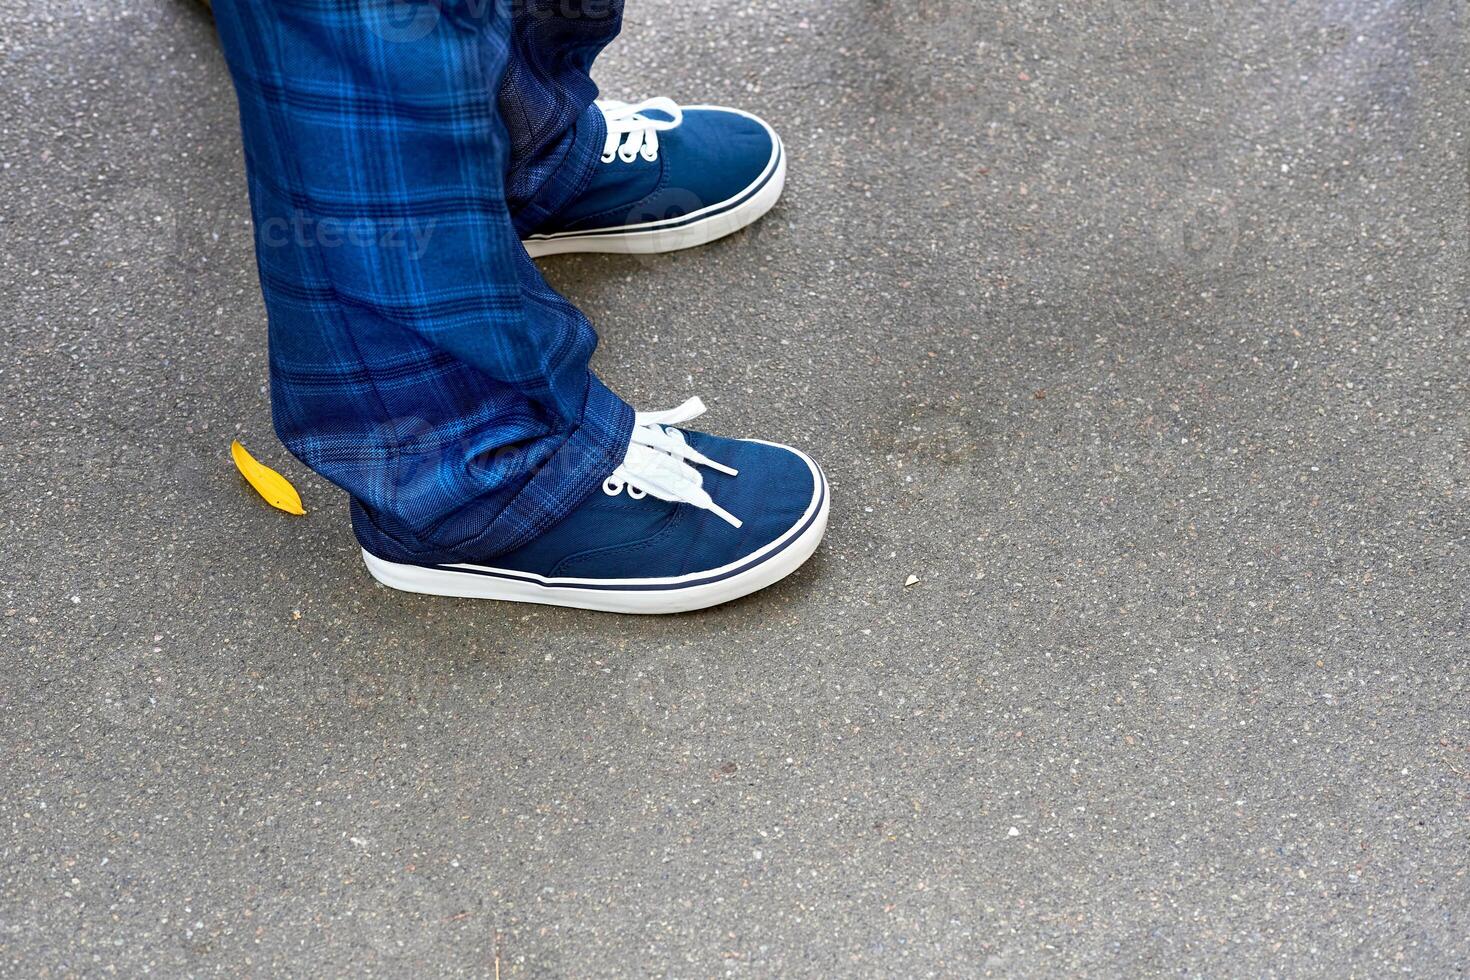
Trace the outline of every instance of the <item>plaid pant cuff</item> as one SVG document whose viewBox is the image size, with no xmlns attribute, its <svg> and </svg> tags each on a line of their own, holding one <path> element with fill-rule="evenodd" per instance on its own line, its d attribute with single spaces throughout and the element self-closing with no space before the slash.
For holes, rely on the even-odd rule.
<svg viewBox="0 0 1470 980">
<path fill-rule="evenodd" d="M 588 392 L 582 419 L 555 453 L 538 470 L 483 533 L 454 547 L 461 560 L 485 559 L 519 548 L 542 534 L 582 503 L 624 459 L 634 423 L 634 410 L 589 372 Z"/>
<path fill-rule="evenodd" d="M 585 189 L 601 156 L 606 137 L 606 119 L 594 103 L 587 106 L 575 124 L 567 150 L 558 166 L 546 177 L 533 198 L 512 214 L 512 220 L 518 234 L 524 236 L 537 230 L 579 196 Z"/>
</svg>

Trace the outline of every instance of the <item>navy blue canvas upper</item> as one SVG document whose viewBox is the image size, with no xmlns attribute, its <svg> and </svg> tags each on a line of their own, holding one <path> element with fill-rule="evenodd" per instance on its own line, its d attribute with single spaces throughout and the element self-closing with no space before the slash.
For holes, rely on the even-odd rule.
<svg viewBox="0 0 1470 980">
<path fill-rule="evenodd" d="M 817 488 L 806 460 L 789 450 L 767 444 L 685 432 L 690 445 L 707 456 L 740 471 L 734 478 L 699 466 L 705 489 L 717 503 L 744 522 L 738 530 L 711 512 L 686 504 L 663 501 L 650 496 L 634 500 L 626 490 L 612 497 L 597 489 L 556 526 L 521 548 L 489 558 L 460 554 L 442 556 L 442 563 L 471 563 L 553 577 L 590 578 L 649 578 L 679 576 L 717 568 L 736 562 L 782 536 L 805 516 Z M 423 563 L 423 558 L 394 554 L 398 549 L 375 528 L 364 512 L 354 511 L 354 526 L 365 549 L 389 560 Z"/>
<path fill-rule="evenodd" d="M 718 109 L 684 109 L 682 123 L 674 129 L 659 132 L 658 158 L 650 162 L 637 155 L 630 163 L 619 158 L 597 164 L 585 190 L 536 231 L 541 234 L 608 228 L 679 217 L 742 195 L 767 170 L 776 146 L 771 131 L 758 120 L 736 112 Z M 648 118 L 669 118 L 655 109 L 644 113 Z"/>
</svg>

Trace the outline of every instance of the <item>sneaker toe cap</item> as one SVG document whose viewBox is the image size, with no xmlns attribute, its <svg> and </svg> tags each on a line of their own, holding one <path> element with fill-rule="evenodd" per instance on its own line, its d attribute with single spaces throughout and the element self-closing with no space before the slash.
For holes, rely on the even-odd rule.
<svg viewBox="0 0 1470 980">
<path fill-rule="evenodd" d="M 663 136 L 672 144 L 665 183 L 656 194 L 658 201 L 648 203 L 658 206 L 661 213 L 677 210 L 687 213 L 740 197 L 773 172 L 779 142 L 771 128 L 759 118 L 734 110 L 719 108 L 692 108 L 685 111 L 683 125 Z"/>
<path fill-rule="evenodd" d="M 812 516 L 823 488 L 820 475 L 806 456 L 787 447 L 753 440 L 733 440 L 693 433 L 690 444 L 711 458 L 739 470 L 735 477 L 704 469 L 704 488 L 719 505 L 743 522 L 738 530 L 713 513 L 695 511 L 699 524 L 695 547 L 690 552 L 684 573 L 720 567 L 753 554 L 799 530 L 799 525 Z"/>
</svg>

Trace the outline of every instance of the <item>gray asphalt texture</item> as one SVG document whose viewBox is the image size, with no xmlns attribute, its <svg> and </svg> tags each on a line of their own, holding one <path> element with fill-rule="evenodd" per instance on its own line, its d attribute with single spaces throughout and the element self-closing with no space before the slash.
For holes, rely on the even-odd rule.
<svg viewBox="0 0 1470 980">
<path fill-rule="evenodd" d="M 630 0 L 625 33 L 598 65 L 609 95 L 728 102 L 762 113 L 784 133 L 792 164 L 786 197 L 764 222 L 729 240 L 675 256 L 549 259 L 547 275 L 600 325 L 599 373 L 635 405 L 658 409 L 701 394 L 710 431 L 783 440 L 812 450 L 835 485 L 830 535 L 812 563 L 769 592 L 706 613 L 656 620 L 411 596 L 374 586 L 361 566 L 341 495 L 286 455 L 269 428 L 264 314 L 256 285 L 233 94 L 206 14 L 186 3 L 7 0 L 0 42 L 0 292 L 6 355 L 0 367 L 3 674 L 0 693 L 0 975 L 629 976 L 1464 976 L 1470 964 L 1470 561 L 1470 253 L 1467 249 L 1467 8 L 1452 0 L 968 2 Z M 311 513 L 295 519 L 264 507 L 233 471 L 226 447 L 236 437 L 298 483 Z"/>
</svg>

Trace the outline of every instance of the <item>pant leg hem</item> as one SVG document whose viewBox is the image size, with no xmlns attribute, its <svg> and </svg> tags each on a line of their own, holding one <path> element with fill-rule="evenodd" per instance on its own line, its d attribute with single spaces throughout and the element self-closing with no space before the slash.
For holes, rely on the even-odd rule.
<svg viewBox="0 0 1470 980">
<path fill-rule="evenodd" d="M 402 525 L 393 528 L 400 533 L 392 534 L 383 525 L 397 525 L 390 515 L 377 516 L 355 499 L 352 504 L 353 527 L 360 544 L 375 555 L 392 560 L 440 563 L 485 561 L 520 547 L 539 537 L 581 504 L 625 458 L 634 419 L 634 411 L 590 373 L 583 415 L 560 446 L 530 477 L 524 486 L 481 532 L 455 544 L 430 543 L 419 539 L 408 540 Z"/>
<path fill-rule="evenodd" d="M 574 125 L 570 143 L 561 163 L 545 180 L 532 199 L 511 215 L 517 231 L 522 237 L 535 232 L 582 194 L 590 181 L 607 136 L 605 117 L 595 104 L 589 104 Z"/>
</svg>

